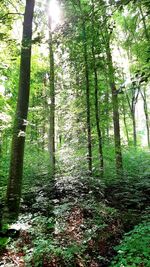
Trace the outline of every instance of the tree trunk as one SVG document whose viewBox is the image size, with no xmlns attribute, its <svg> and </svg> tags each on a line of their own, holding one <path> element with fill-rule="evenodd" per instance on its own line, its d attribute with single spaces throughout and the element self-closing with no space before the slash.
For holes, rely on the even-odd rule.
<svg viewBox="0 0 150 267">
<path fill-rule="evenodd" d="M 87 122 L 87 140 L 88 154 L 87 158 L 88 162 L 88 169 L 90 174 L 92 174 L 92 149 L 91 132 L 91 126 L 90 109 L 90 92 L 89 75 L 88 59 L 87 48 L 87 43 L 86 30 L 84 17 L 82 13 L 81 5 L 80 0 L 79 1 L 79 7 L 81 12 L 82 18 L 82 32 L 83 50 L 84 59 L 85 69 L 85 74 L 86 92 L 86 104 Z"/>
<path fill-rule="evenodd" d="M 147 107 L 147 103 L 144 103 L 144 109 L 146 121 L 147 135 L 147 142 L 149 149 L 150 147 L 150 136 L 149 123 L 149 117 Z"/>
<path fill-rule="evenodd" d="M 112 60 L 112 56 L 111 54 L 109 41 L 108 40 L 107 47 L 107 52 L 106 50 L 107 56 L 109 76 L 109 81 L 112 94 L 112 98 L 113 114 L 114 132 L 115 149 L 116 165 L 116 170 L 117 174 L 121 174 L 123 169 L 122 158 L 121 144 L 120 133 L 119 113 L 118 106 L 118 96 L 116 92 L 116 88 L 114 74 L 114 70 Z"/>
<path fill-rule="evenodd" d="M 93 18 L 94 12 L 94 4 L 92 0 L 93 11 L 92 9 L 92 28 L 93 32 L 92 39 L 92 54 L 93 60 L 94 78 L 95 96 L 95 114 L 96 124 L 98 140 L 98 150 L 99 154 L 100 168 L 100 176 L 102 179 L 103 175 L 103 170 L 104 166 L 103 157 L 102 140 L 102 136 L 100 126 L 99 110 L 98 95 L 98 82 L 97 69 L 96 65 L 95 50 L 94 45 L 95 41 L 94 36 L 95 32 L 94 31 L 94 16 Z"/>
<path fill-rule="evenodd" d="M 31 50 L 32 28 L 32 22 L 33 18 L 34 6 L 35 0 L 26 0 L 26 4 L 24 17 L 23 32 L 22 44 L 21 51 L 20 76 L 19 81 L 19 90 L 18 94 L 17 107 L 14 124 L 12 144 L 11 156 L 9 176 L 7 189 L 6 202 L 3 219 L 4 224 L 12 221 L 18 218 L 22 184 L 23 166 L 24 153 L 25 137 L 26 125 L 25 121 L 27 120 L 28 108 L 29 103 L 30 81 L 31 56 Z"/>
<path fill-rule="evenodd" d="M 141 91 L 142 99 L 143 97 L 144 106 L 144 110 L 146 122 L 147 136 L 147 142 L 149 149 L 150 147 L 150 136 L 149 121 L 149 116 L 148 112 L 147 99 L 145 89 L 143 89 L 143 94 Z"/>
<path fill-rule="evenodd" d="M 98 142 L 98 146 L 100 165 L 100 175 L 102 179 L 103 175 L 103 170 L 104 166 L 103 162 L 103 158 L 102 141 L 102 136 L 100 127 L 99 123 L 100 121 L 99 116 L 98 99 L 98 85 L 97 74 L 96 65 L 94 68 L 94 75 L 95 91 L 95 112 L 96 124 L 97 130 Z M 95 60 L 95 58 L 92 59 Z M 95 66 L 95 63 L 94 64 Z"/>
<path fill-rule="evenodd" d="M 136 95 L 135 92 L 134 92 L 132 96 L 131 104 L 130 101 L 128 94 L 126 92 L 126 97 L 128 105 L 130 110 L 132 122 L 133 128 L 133 144 L 136 149 L 137 144 L 137 140 L 136 125 L 135 110 L 135 109 L 137 102 L 139 93 L 138 91 Z"/>
<path fill-rule="evenodd" d="M 143 13 L 143 11 L 140 3 L 139 6 L 139 10 L 141 14 L 143 25 L 144 29 L 144 33 L 147 40 L 149 43 L 149 32 L 147 28 L 145 17 Z"/>
<path fill-rule="evenodd" d="M 49 120 L 49 143 L 50 161 L 50 173 L 53 178 L 55 171 L 55 92 L 54 75 L 54 59 L 53 46 L 53 42 L 51 28 L 51 22 L 49 17 L 49 45 L 50 63 L 50 103 Z"/>
<path fill-rule="evenodd" d="M 125 106 L 123 102 L 123 117 L 125 130 L 127 139 L 128 147 L 130 143 L 129 137 L 128 128 L 126 120 L 126 115 Z M 124 97 L 123 100 L 124 102 Z"/>
<path fill-rule="evenodd" d="M 147 136 L 147 142 L 149 149 L 150 147 L 150 137 L 149 124 L 149 118 L 148 114 L 147 109 L 145 106 L 144 108 L 145 112 L 144 110 L 145 114 L 146 122 Z"/>
<path fill-rule="evenodd" d="M 136 125 L 135 112 L 135 106 L 132 111 L 132 115 L 133 129 L 133 140 L 134 146 L 136 149 L 137 143 L 137 138 L 136 129 Z"/>
<path fill-rule="evenodd" d="M 0 176 L 2 173 L 2 158 L 3 152 L 2 154 L 3 140 L 3 135 L 1 129 L 0 132 Z M 1 127 L 1 122 L 0 125 Z"/>
<path fill-rule="evenodd" d="M 106 131 L 105 135 L 108 143 L 109 143 L 109 93 L 107 88 L 107 91 L 105 93 L 105 99 L 104 97 L 105 101 L 104 99 L 105 104 L 105 108 L 106 122 L 106 129 L 105 133 Z"/>
</svg>

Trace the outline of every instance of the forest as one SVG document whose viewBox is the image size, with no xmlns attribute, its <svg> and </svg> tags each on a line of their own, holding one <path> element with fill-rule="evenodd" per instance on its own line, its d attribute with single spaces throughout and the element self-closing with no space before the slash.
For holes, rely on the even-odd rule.
<svg viewBox="0 0 150 267">
<path fill-rule="evenodd" d="M 0 266 L 11 267 L 150 267 L 150 109 L 150 0 L 4 0 L 0 0 L 0 189 Z"/>
</svg>

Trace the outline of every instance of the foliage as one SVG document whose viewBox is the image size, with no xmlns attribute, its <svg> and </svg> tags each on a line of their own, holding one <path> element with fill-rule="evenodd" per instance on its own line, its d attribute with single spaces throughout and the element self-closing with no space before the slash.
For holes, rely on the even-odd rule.
<svg viewBox="0 0 150 267">
<path fill-rule="evenodd" d="M 80 247 L 79 245 L 75 244 L 71 244 L 67 247 L 60 247 L 59 244 L 53 242 L 52 239 L 38 239 L 34 244 L 35 247 L 33 255 L 33 259 L 28 256 L 26 256 L 26 263 L 28 263 L 30 267 L 30 262 L 31 258 L 33 263 L 34 261 L 34 266 L 40 267 L 41 266 L 47 262 L 47 264 L 54 261 L 54 262 L 58 262 L 60 265 L 61 266 L 70 266 L 68 267 L 74 266 L 76 255 L 78 255 L 78 258 L 84 251 L 84 246 Z"/>
<path fill-rule="evenodd" d="M 32 153 L 29 152 L 29 148 L 27 143 L 25 157 L 24 176 L 24 186 L 23 184 L 24 191 L 28 191 L 31 186 L 31 185 L 35 186 L 39 184 L 40 182 L 41 186 L 43 184 L 43 180 L 48 180 L 49 178 L 49 174 L 50 170 L 49 165 L 49 156 L 47 151 L 43 151 L 35 146 L 34 145 L 30 145 L 30 148 L 32 148 Z M 34 176 L 34 180 L 33 178 Z"/>
<path fill-rule="evenodd" d="M 6 245 L 9 243 L 10 239 L 9 237 L 0 237 L 0 253 L 4 248 L 5 250 Z"/>
<path fill-rule="evenodd" d="M 143 266 L 147 267 L 149 266 L 150 258 L 149 238 L 150 230 L 150 223 L 148 222 L 144 222 L 134 227 L 136 228 L 133 229 L 133 230 L 126 234 L 120 245 L 115 248 L 118 253 L 114 260 L 110 266 L 120 267 L 121 266 L 133 266 L 131 267 L 139 266 Z"/>
<path fill-rule="evenodd" d="M 149 110 L 150 102 L 149 87 L 150 83 L 149 68 L 150 59 L 149 54 L 149 9 L 150 5 L 148 0 L 139 1 L 125 0 L 116 1 L 82 0 L 59 0 L 63 20 L 51 32 L 51 43 L 54 55 L 55 113 L 55 144 L 56 168 L 55 179 L 51 179 L 50 152 L 50 113 L 51 101 L 50 86 L 51 74 L 49 48 L 49 31 L 46 1 L 37 0 L 35 4 L 35 10 L 33 26 L 32 56 L 30 101 L 27 121 L 23 122 L 27 129 L 25 136 L 26 142 L 24 157 L 24 168 L 22 191 L 20 211 L 21 215 L 18 224 L 28 224 L 28 228 L 20 231 L 20 238 L 14 241 L 2 237 L 0 241 L 0 249 L 7 245 L 8 253 L 10 248 L 16 254 L 20 249 L 25 258 L 27 266 L 79 266 L 106 266 L 114 254 L 114 247 L 120 240 L 124 231 L 130 231 L 134 225 L 139 224 L 142 219 L 149 220 L 149 211 L 147 207 L 150 200 L 150 169 Z M 24 10 L 24 1 L 5 1 L 0 2 L 0 35 L 1 39 L 0 48 L 0 110 L 0 219 L 2 214 L 9 170 L 14 116 L 18 94 L 18 88 L 22 26 L 22 17 Z M 117 247 L 118 255 L 113 261 L 112 266 L 148 266 L 148 243 L 149 223 L 144 223 L 139 225 L 124 238 L 121 245 Z M 123 173 L 117 173 L 115 168 L 114 121 L 117 116 L 113 116 L 113 99 L 111 91 L 112 80 L 114 80 L 115 96 L 118 100 L 118 107 L 121 138 L 121 147 L 123 159 Z M 88 129 L 89 125 L 91 129 L 92 167 L 92 174 L 88 170 L 87 163 L 89 159 L 87 146 L 88 142 Z M 103 175 L 100 168 L 99 141 L 101 141 L 104 166 Z M 97 81 L 98 122 L 96 118 L 96 107 L 95 85 Z M 87 79 L 89 84 L 89 105 L 87 106 L 87 94 L 86 85 Z M 90 126 L 87 120 L 87 111 L 88 107 L 90 111 Z M 109 71 L 111 56 L 114 73 Z M 136 132 L 137 140 L 136 147 L 132 147 Z M 100 128 L 101 138 L 98 133 L 97 122 Z M 110 45 L 110 58 L 108 51 Z"/>
<path fill-rule="evenodd" d="M 140 149 L 136 149 L 129 148 L 131 149 L 124 149 L 124 153 L 123 157 L 124 163 L 124 177 L 118 178 L 113 173 L 113 165 L 111 170 L 112 161 L 107 168 L 107 173 L 112 171 L 111 180 L 109 175 L 104 177 L 106 190 L 105 191 L 107 199 L 117 208 L 124 210 L 129 209 L 133 210 L 138 209 L 142 211 L 146 208 L 149 201 L 150 184 L 149 182 L 150 178 L 149 167 L 145 168 L 145 166 L 149 166 L 149 151 L 143 151 Z M 119 202 L 119 207 L 118 205 Z"/>
<path fill-rule="evenodd" d="M 103 253 L 99 252 L 100 241 L 106 249 L 111 239 L 114 240 L 116 234 L 119 235 L 122 231 L 119 221 L 118 212 L 114 209 L 106 206 L 105 204 L 96 202 L 93 198 L 93 200 L 83 200 L 77 203 L 72 202 L 57 203 L 54 210 L 55 217 L 47 217 L 39 213 L 32 215 L 33 214 L 22 215 L 16 225 L 21 226 L 25 229 L 21 230 L 19 239 L 10 243 L 6 248 L 9 249 L 14 253 L 22 255 L 25 255 L 25 261 L 28 267 L 33 264 L 36 266 L 48 266 L 55 262 L 60 266 L 75 266 L 79 262 L 88 266 L 92 259 L 92 257 L 97 257 L 98 262 L 103 262 L 108 261 L 107 257 L 104 257 Z M 42 204 L 44 205 L 44 199 Z"/>
</svg>

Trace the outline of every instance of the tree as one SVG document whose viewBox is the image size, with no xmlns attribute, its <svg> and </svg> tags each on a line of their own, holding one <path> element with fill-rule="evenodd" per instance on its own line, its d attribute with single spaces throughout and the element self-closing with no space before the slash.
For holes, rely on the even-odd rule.
<svg viewBox="0 0 150 267">
<path fill-rule="evenodd" d="M 8 182 L 5 207 L 3 218 L 3 223 L 12 221 L 18 217 L 22 186 L 23 166 L 25 140 L 26 123 L 28 112 L 29 99 L 30 87 L 30 79 L 31 57 L 31 51 L 32 29 L 32 25 L 34 9 L 35 0 L 26 0 L 23 29 L 23 33 L 21 51 L 20 73 L 19 82 L 19 88 L 18 95 L 17 106 L 14 123 L 12 143 L 11 154 L 10 166 Z"/>
<path fill-rule="evenodd" d="M 150 129 L 149 114 L 148 110 L 147 97 L 145 88 L 144 86 L 142 90 L 140 87 L 140 92 L 142 97 L 144 106 L 144 110 L 146 122 L 147 136 L 147 142 L 149 149 L 150 147 Z"/>
<path fill-rule="evenodd" d="M 102 140 L 102 135 L 100 125 L 99 111 L 98 94 L 98 76 L 96 63 L 95 50 L 95 33 L 94 16 L 94 4 L 93 0 L 92 1 L 92 29 L 93 33 L 92 38 L 92 52 L 93 62 L 94 78 L 95 96 L 95 112 L 96 124 L 98 140 L 98 150 L 99 154 L 100 168 L 100 173 L 101 179 L 103 176 L 103 172 L 104 164 L 103 157 Z"/>
<path fill-rule="evenodd" d="M 82 37 L 83 49 L 83 53 L 85 68 L 85 78 L 86 96 L 86 103 L 87 121 L 87 137 L 88 155 L 87 157 L 88 161 L 88 167 L 89 173 L 92 173 L 92 149 L 91 132 L 91 122 L 90 99 L 90 89 L 89 72 L 88 59 L 87 42 L 86 26 L 85 21 L 85 15 L 83 11 L 82 12 L 82 8 L 80 0 L 78 0 L 78 3 L 80 11 L 82 18 Z"/>
<path fill-rule="evenodd" d="M 49 120 L 49 144 L 50 162 L 50 172 L 52 177 L 54 176 L 55 170 L 55 86 L 54 62 L 53 42 L 53 39 L 51 27 L 51 19 L 49 16 L 49 23 L 48 21 L 49 27 L 49 47 L 50 65 L 50 101 Z"/>
<path fill-rule="evenodd" d="M 115 78 L 114 69 L 113 65 L 111 52 L 110 45 L 110 36 L 108 36 L 106 47 L 107 61 L 108 66 L 109 80 L 112 96 L 113 115 L 114 131 L 115 150 L 116 160 L 116 170 L 119 175 L 121 173 L 123 168 L 122 161 L 121 143 L 120 132 L 119 114 L 118 97 L 115 82 Z"/>
</svg>

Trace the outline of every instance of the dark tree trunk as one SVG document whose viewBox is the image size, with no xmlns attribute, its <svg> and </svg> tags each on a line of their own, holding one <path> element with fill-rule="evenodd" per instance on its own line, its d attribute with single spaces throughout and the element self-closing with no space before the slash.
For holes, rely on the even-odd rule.
<svg viewBox="0 0 150 267">
<path fill-rule="evenodd" d="M 149 123 L 149 117 L 147 107 L 147 103 L 145 104 L 144 102 L 144 109 L 146 121 L 147 137 L 147 142 L 149 149 L 150 147 L 150 136 Z"/>
<path fill-rule="evenodd" d="M 94 36 L 95 32 L 94 25 L 94 4 L 92 0 L 93 11 L 92 9 L 92 28 L 93 32 L 92 41 L 92 52 L 93 62 L 94 78 L 95 96 L 95 114 L 96 124 L 98 140 L 98 150 L 99 154 L 100 168 L 100 173 L 101 179 L 103 176 L 103 170 L 104 166 L 103 157 L 102 140 L 102 136 L 100 126 L 99 110 L 98 95 L 98 81 L 97 70 L 96 63 L 95 50 L 94 46 L 95 42 Z"/>
<path fill-rule="evenodd" d="M 0 132 L 0 174 L 1 176 L 2 164 L 2 155 L 4 154 L 2 154 L 3 140 L 3 134 L 1 130 Z M 1 127 L 1 122 L 0 125 Z"/>
<path fill-rule="evenodd" d="M 34 139 L 35 125 L 35 115 L 34 117 L 35 113 L 34 115 L 34 109 L 33 108 L 35 107 L 35 103 L 34 96 L 33 94 L 32 100 L 32 104 L 31 105 L 32 109 L 31 116 L 31 121 L 30 136 L 30 142 L 32 143 Z"/>
<path fill-rule="evenodd" d="M 131 114 L 132 123 L 133 127 L 133 144 L 136 149 L 137 144 L 137 140 L 136 125 L 135 110 L 138 98 L 139 92 L 139 88 L 137 92 L 134 91 L 132 94 L 131 102 L 130 104 L 130 100 L 128 95 L 126 92 L 126 97 L 129 107 Z"/>
<path fill-rule="evenodd" d="M 105 108 L 106 122 L 106 133 L 105 133 L 107 140 L 108 143 L 109 141 L 109 93 L 107 88 L 107 91 L 105 93 L 105 101 L 104 99 L 105 104 Z"/>
<path fill-rule="evenodd" d="M 26 125 L 25 121 L 27 120 L 28 108 L 29 102 L 30 80 L 31 56 L 31 50 L 32 28 L 32 22 L 33 18 L 34 6 L 35 0 L 26 0 L 26 4 L 24 18 L 23 31 L 23 35 L 21 51 L 20 75 L 19 82 L 19 89 L 18 96 L 17 107 L 14 124 L 12 144 L 11 156 L 9 176 L 7 189 L 6 202 L 3 219 L 3 222 L 10 222 L 17 219 L 19 211 L 19 207 L 21 195 L 22 182 L 24 153 L 25 137 Z"/>
<path fill-rule="evenodd" d="M 114 74 L 114 70 L 112 60 L 112 56 L 111 54 L 109 41 L 108 39 L 107 47 L 106 49 L 108 65 L 109 77 L 110 86 L 112 94 L 112 98 L 113 114 L 114 132 L 115 149 L 116 163 L 116 170 L 117 174 L 121 174 L 123 169 L 122 158 L 121 144 L 120 133 L 120 128 L 118 104 L 118 96 L 116 92 L 116 88 Z"/>
<path fill-rule="evenodd" d="M 143 24 L 144 29 L 144 33 L 147 40 L 149 43 L 149 32 L 147 28 L 145 17 L 143 13 L 142 7 L 140 3 L 139 4 L 139 11 L 140 11 Z"/>
<path fill-rule="evenodd" d="M 54 57 L 53 46 L 53 42 L 51 28 L 51 22 L 49 17 L 49 45 L 50 63 L 50 103 L 49 120 L 49 143 L 50 161 L 50 172 L 52 177 L 54 176 L 55 170 L 55 91 L 54 74 Z"/>
<path fill-rule="evenodd" d="M 137 139 L 136 128 L 136 124 L 135 111 L 135 107 L 134 107 L 132 112 L 132 116 L 133 128 L 133 140 L 134 146 L 136 149 L 137 143 Z"/>
<path fill-rule="evenodd" d="M 99 121 L 100 123 L 99 114 L 98 97 L 98 85 L 97 74 L 96 65 L 94 68 L 94 75 L 95 91 L 95 109 L 96 125 L 97 129 L 98 143 L 99 158 L 100 162 L 100 174 L 102 179 L 103 175 L 103 170 L 104 166 L 103 161 L 103 157 L 102 140 L 102 136 Z M 95 55 L 93 59 L 94 61 L 95 59 Z M 95 66 L 95 63 L 94 64 Z"/>
<path fill-rule="evenodd" d="M 90 105 L 90 91 L 89 74 L 88 60 L 87 45 L 87 41 L 86 30 L 85 23 L 84 14 L 82 14 L 82 10 L 80 0 L 79 1 L 79 7 L 81 12 L 82 18 L 82 32 L 83 50 L 84 59 L 85 69 L 85 76 L 86 94 L 86 104 L 87 122 L 87 140 L 88 154 L 87 158 L 88 162 L 88 169 L 90 174 L 92 174 L 92 149 L 91 132 L 91 128 Z"/>
<path fill-rule="evenodd" d="M 123 118 L 125 130 L 127 139 L 128 147 L 130 143 L 129 137 L 128 128 L 126 120 L 126 113 L 125 106 L 123 101 L 123 105 L 122 103 L 123 107 Z M 123 100 L 124 101 L 124 97 Z"/>
<path fill-rule="evenodd" d="M 145 89 L 143 89 L 143 93 L 140 89 L 141 94 L 144 104 L 144 110 L 146 122 L 147 136 L 147 142 L 149 149 L 150 147 L 150 136 L 149 121 L 149 116 L 147 103 L 147 99 Z"/>
</svg>

